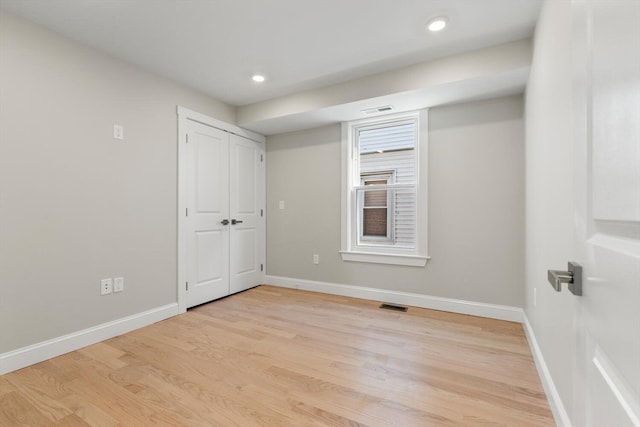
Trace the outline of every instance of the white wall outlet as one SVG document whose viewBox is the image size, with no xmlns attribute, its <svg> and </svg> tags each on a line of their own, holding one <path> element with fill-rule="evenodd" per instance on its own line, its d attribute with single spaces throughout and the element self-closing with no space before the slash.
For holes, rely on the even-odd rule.
<svg viewBox="0 0 640 427">
<path fill-rule="evenodd" d="M 122 125 L 114 124 L 113 129 L 113 137 L 114 139 L 123 140 L 124 138 L 124 132 L 123 127 Z"/>
<path fill-rule="evenodd" d="M 280 200 L 279 203 L 279 209 L 283 210 L 284 208 L 285 210 L 285 202 L 284 200 Z"/>
<path fill-rule="evenodd" d="M 114 279 L 114 284 L 113 291 L 114 293 L 121 292 L 124 290 L 124 278 L 122 277 L 117 277 L 115 278 Z"/>
<path fill-rule="evenodd" d="M 318 265 L 319 263 L 319 256 L 318 254 L 314 254 L 313 257 L 313 264 Z"/>
<path fill-rule="evenodd" d="M 113 291 L 113 279 L 109 278 L 107 279 L 102 279 L 101 282 L 101 295 L 107 295 L 112 293 Z"/>
</svg>

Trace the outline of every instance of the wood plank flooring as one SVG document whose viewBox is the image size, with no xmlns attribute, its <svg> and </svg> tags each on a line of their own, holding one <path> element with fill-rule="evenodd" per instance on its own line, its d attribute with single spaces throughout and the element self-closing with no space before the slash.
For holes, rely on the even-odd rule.
<svg viewBox="0 0 640 427">
<path fill-rule="evenodd" d="M 182 315 L 0 377 L 0 426 L 9 426 L 281 426 L 372 426 L 385 427 L 464 426 L 555 426 L 520 324 L 410 307 L 406 313 L 381 310 L 376 302 L 266 286 L 262 286 L 194 309 Z"/>
</svg>

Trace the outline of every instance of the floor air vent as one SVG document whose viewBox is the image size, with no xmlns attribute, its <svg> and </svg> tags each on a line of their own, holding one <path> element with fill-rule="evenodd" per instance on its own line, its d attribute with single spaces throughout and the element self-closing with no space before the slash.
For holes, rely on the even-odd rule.
<svg viewBox="0 0 640 427">
<path fill-rule="evenodd" d="M 382 304 L 381 304 L 379 308 L 389 310 L 395 311 L 406 312 L 408 309 L 408 307 L 404 306 L 397 305 L 384 303 Z"/>
</svg>

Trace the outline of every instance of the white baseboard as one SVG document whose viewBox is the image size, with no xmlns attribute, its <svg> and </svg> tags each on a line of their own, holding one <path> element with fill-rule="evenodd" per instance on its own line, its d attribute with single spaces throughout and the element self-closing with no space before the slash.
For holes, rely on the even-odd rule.
<svg viewBox="0 0 640 427">
<path fill-rule="evenodd" d="M 542 352 L 538 344 L 532 327 L 524 310 L 522 313 L 522 322 L 524 329 L 534 360 L 536 367 L 544 389 L 557 426 L 562 427 L 571 427 L 571 421 L 562 402 L 558 391 L 554 384 L 553 379 L 544 359 Z"/>
<path fill-rule="evenodd" d="M 364 287 L 323 282 L 289 278 L 285 277 L 266 275 L 264 279 L 266 284 L 295 289 L 299 289 L 324 293 L 372 300 L 451 312 L 516 322 L 521 323 L 523 312 L 521 308 L 515 307 L 489 304 L 411 293 Z"/>
<path fill-rule="evenodd" d="M 8 352 L 0 355 L 0 376 L 8 373 L 96 343 L 131 331 L 177 315 L 179 312 L 177 303 L 173 303 L 123 318 L 49 340 Z"/>
</svg>

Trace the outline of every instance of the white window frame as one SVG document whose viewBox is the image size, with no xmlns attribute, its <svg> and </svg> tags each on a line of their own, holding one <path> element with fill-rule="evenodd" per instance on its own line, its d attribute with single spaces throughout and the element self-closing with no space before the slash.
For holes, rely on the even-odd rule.
<svg viewBox="0 0 640 427">
<path fill-rule="evenodd" d="M 357 201 L 357 206 L 363 207 L 358 209 L 358 245 L 362 242 L 382 244 L 393 244 L 395 241 L 395 230 L 393 226 L 395 223 L 395 204 L 392 191 L 387 190 L 386 211 L 387 209 L 387 231 L 385 236 L 364 236 L 364 193 L 360 195 L 361 199 Z M 378 171 L 370 172 L 360 173 L 360 185 L 365 186 L 368 181 L 377 181 L 384 180 L 389 184 L 395 183 L 395 171 Z"/>
<path fill-rule="evenodd" d="M 424 267 L 429 259 L 427 249 L 427 200 L 428 132 L 428 110 L 422 110 L 413 112 L 381 116 L 342 123 L 342 192 L 341 215 L 341 257 L 343 261 L 363 262 Z M 416 243 L 415 248 L 402 248 L 391 245 L 368 245 L 358 244 L 359 233 L 358 226 L 358 210 L 354 187 L 360 186 L 362 180 L 358 169 L 359 161 L 359 154 L 357 144 L 357 136 L 360 129 L 375 126 L 389 126 L 408 121 L 415 121 L 417 127 L 416 132 L 416 182 L 415 186 L 416 194 Z"/>
</svg>

